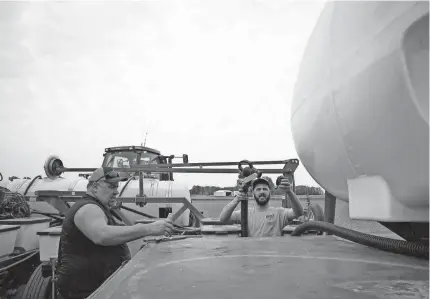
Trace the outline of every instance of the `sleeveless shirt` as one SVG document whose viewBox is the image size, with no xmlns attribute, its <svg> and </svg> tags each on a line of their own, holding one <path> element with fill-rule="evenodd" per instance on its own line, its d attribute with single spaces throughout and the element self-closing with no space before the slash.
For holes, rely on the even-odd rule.
<svg viewBox="0 0 430 299">
<path fill-rule="evenodd" d="M 87 194 L 81 201 L 77 202 L 68 210 L 62 226 L 62 233 L 60 239 L 56 271 L 57 277 L 57 285 L 59 293 L 65 298 L 85 298 L 95 291 L 102 283 L 126 261 L 130 260 L 130 253 L 127 244 L 123 244 L 114 246 L 104 246 L 95 244 L 78 229 L 74 222 L 74 217 L 77 211 L 86 204 L 94 204 L 100 207 L 108 218 L 108 225 L 118 225 L 110 211 L 95 198 Z"/>
</svg>

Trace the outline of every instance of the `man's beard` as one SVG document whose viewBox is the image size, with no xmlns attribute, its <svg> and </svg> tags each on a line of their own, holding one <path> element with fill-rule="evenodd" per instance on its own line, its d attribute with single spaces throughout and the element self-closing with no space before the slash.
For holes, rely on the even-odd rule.
<svg viewBox="0 0 430 299">
<path fill-rule="evenodd" d="M 263 206 L 267 205 L 270 199 L 270 195 L 269 193 L 267 197 L 264 196 L 264 195 L 257 197 L 255 194 L 253 195 L 255 200 L 258 205 Z M 263 200 L 260 198 L 264 197 L 265 199 Z"/>
</svg>

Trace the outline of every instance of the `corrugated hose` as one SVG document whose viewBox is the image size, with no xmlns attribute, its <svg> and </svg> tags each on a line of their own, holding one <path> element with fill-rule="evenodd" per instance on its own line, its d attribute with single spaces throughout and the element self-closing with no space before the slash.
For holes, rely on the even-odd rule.
<svg viewBox="0 0 430 299">
<path fill-rule="evenodd" d="M 299 236 L 309 230 L 318 230 L 330 233 L 353 242 L 357 243 L 389 252 L 422 258 L 429 259 L 429 249 L 428 245 L 412 242 L 387 238 L 368 234 L 356 231 L 325 222 L 317 221 L 311 221 L 300 224 L 291 234 L 291 236 Z"/>
</svg>

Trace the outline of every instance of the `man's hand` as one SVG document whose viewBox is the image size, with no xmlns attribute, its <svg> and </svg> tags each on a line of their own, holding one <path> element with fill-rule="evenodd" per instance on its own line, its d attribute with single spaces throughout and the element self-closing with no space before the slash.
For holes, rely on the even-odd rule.
<svg viewBox="0 0 430 299">
<path fill-rule="evenodd" d="M 172 228 L 172 232 L 171 230 L 170 232 L 166 230 L 164 234 L 164 236 L 169 237 L 174 229 L 173 224 L 173 214 L 171 213 L 169 213 L 166 219 L 167 222 L 171 224 Z"/>
<path fill-rule="evenodd" d="M 243 186 L 244 178 L 240 178 L 238 179 L 237 180 L 237 186 L 240 188 L 244 187 Z"/>
<path fill-rule="evenodd" d="M 238 196 L 237 194 L 234 200 L 238 202 L 240 202 L 242 200 L 248 200 L 248 198 L 247 194 L 243 192 L 239 192 Z"/>
<path fill-rule="evenodd" d="M 151 234 L 155 236 L 170 236 L 174 230 L 173 225 L 172 219 L 172 214 L 168 214 L 170 215 L 165 219 L 159 220 L 148 225 L 151 226 Z"/>
<path fill-rule="evenodd" d="M 283 177 L 278 187 L 279 188 L 286 191 L 287 192 L 291 191 L 292 189 L 291 190 L 291 185 L 287 177 Z"/>
</svg>

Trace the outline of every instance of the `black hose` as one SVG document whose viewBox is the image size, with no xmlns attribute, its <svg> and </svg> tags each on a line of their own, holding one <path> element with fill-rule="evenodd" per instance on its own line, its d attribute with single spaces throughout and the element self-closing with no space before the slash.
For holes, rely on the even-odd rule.
<svg viewBox="0 0 430 299">
<path fill-rule="evenodd" d="M 39 174 L 38 176 L 34 177 L 27 187 L 26 188 L 23 194 L 23 196 L 27 196 L 26 195 L 28 191 L 35 181 L 35 180 L 39 179 L 43 179 L 42 178 Z"/>
<path fill-rule="evenodd" d="M 126 182 L 120 192 L 118 196 L 119 197 L 121 197 L 123 193 L 130 181 L 135 179 L 134 175 L 133 177 L 132 175 Z"/>
<path fill-rule="evenodd" d="M 429 246 L 424 244 L 393 239 L 372 235 L 356 231 L 325 222 L 317 221 L 309 221 L 298 226 L 291 234 L 291 236 L 299 236 L 308 230 L 320 230 L 331 233 L 335 235 L 353 242 L 357 243 L 389 252 L 422 258 L 429 259 Z"/>
</svg>

